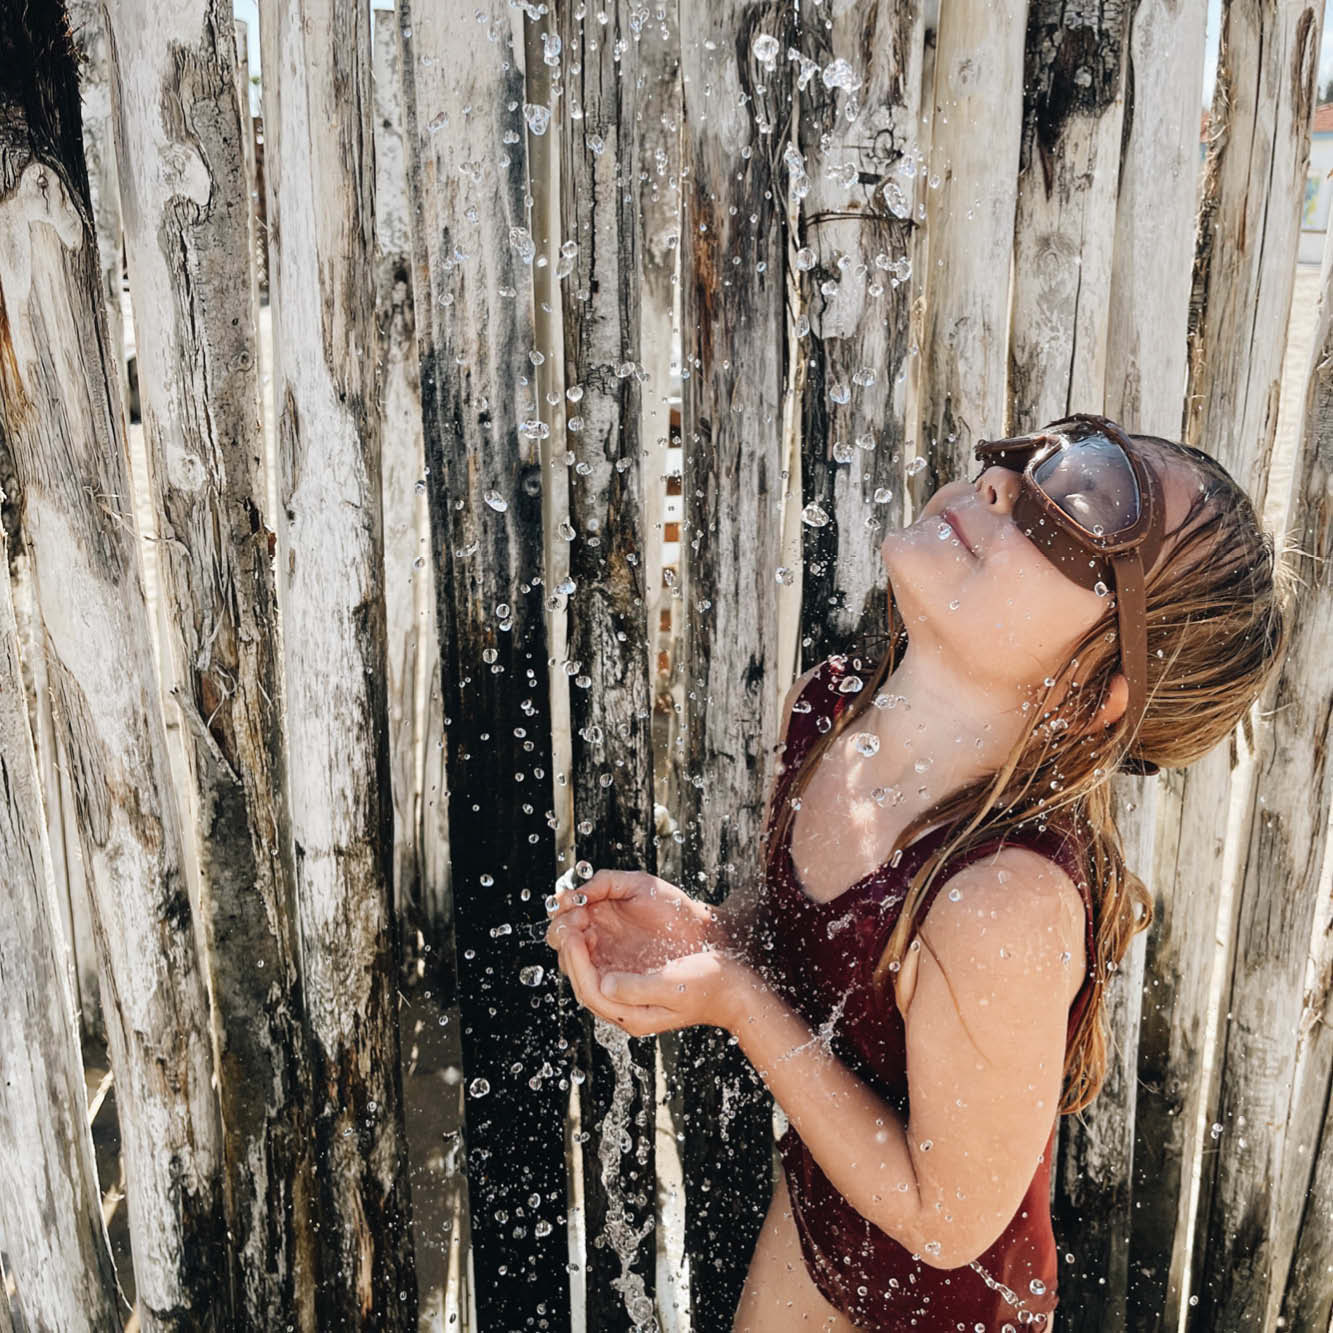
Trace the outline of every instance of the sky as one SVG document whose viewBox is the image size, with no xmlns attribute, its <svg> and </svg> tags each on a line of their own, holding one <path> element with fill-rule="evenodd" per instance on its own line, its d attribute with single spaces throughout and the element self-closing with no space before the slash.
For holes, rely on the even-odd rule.
<svg viewBox="0 0 1333 1333">
<path fill-rule="evenodd" d="M 1203 106 L 1210 105 L 1215 76 L 1220 24 L 1221 0 L 1209 0 L 1206 27 L 1206 47 L 1203 92 Z M 234 0 L 234 11 L 237 18 L 242 19 L 248 24 L 251 74 L 259 74 L 258 0 Z M 1321 89 L 1333 76 L 1333 0 L 1327 0 L 1319 61 L 1318 85 Z M 259 109 L 256 95 L 252 92 L 252 109 L 257 113 Z M 1154 0 L 1143 0 L 1145 4 Z"/>
</svg>

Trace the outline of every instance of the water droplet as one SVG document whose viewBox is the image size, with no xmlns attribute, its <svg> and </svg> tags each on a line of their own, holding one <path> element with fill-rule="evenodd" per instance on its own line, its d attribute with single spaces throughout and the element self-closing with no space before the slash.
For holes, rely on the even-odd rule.
<svg viewBox="0 0 1333 1333">
<path fill-rule="evenodd" d="M 508 503 L 495 489 L 490 489 L 483 493 L 483 499 L 486 504 L 495 511 L 501 513 L 505 512 L 508 507 Z"/>
<path fill-rule="evenodd" d="M 551 112 L 549 107 L 529 103 L 525 103 L 523 109 L 524 117 L 530 131 L 535 135 L 545 135 L 551 118 Z"/>
<path fill-rule="evenodd" d="M 498 650 L 492 647 L 489 647 L 483 650 L 482 657 L 484 662 L 488 664 L 492 664 L 496 662 L 498 658 Z"/>
<path fill-rule="evenodd" d="M 919 774 L 924 774 L 931 766 L 932 761 L 929 758 L 923 757 L 915 761 L 913 767 L 915 772 Z"/>
<path fill-rule="evenodd" d="M 816 502 L 811 502 L 803 508 L 801 515 L 802 520 L 806 525 L 814 527 L 822 527 L 830 521 L 827 512 Z"/>
<path fill-rule="evenodd" d="M 559 64 L 562 42 L 558 35 L 543 32 L 542 37 L 544 62 L 551 67 Z"/>
<path fill-rule="evenodd" d="M 775 578 L 777 583 L 784 586 L 790 586 L 794 583 L 795 577 L 794 573 L 791 569 L 784 566 L 779 566 L 775 572 Z"/>
<path fill-rule="evenodd" d="M 854 446 L 840 439 L 834 446 L 832 451 L 835 462 L 845 464 L 852 462 L 855 456 Z"/>
<path fill-rule="evenodd" d="M 580 878 L 586 880 L 591 878 L 594 873 L 594 869 L 589 861 L 580 859 L 576 864 L 575 868 L 577 873 Z"/>
<path fill-rule="evenodd" d="M 544 1219 L 539 1219 L 534 1226 L 534 1235 L 539 1238 L 544 1237 L 551 1234 L 552 1228 L 551 1224 Z"/>
<path fill-rule="evenodd" d="M 853 738 L 853 745 L 860 754 L 867 756 L 872 756 L 877 753 L 880 746 L 879 738 L 873 733 L 864 731 L 856 734 Z"/>
<path fill-rule="evenodd" d="M 849 674 L 839 682 L 839 692 L 845 694 L 858 693 L 863 687 L 863 682 L 861 678 L 854 674 Z"/>
<path fill-rule="evenodd" d="M 1105 597 L 1109 595 L 1109 588 L 1103 581 L 1097 581 L 1093 590 L 1099 597 Z"/>
<path fill-rule="evenodd" d="M 955 887 L 950 889 L 948 895 L 949 900 L 955 902 L 961 901 L 963 895 L 960 889 Z"/>
<path fill-rule="evenodd" d="M 1039 1278 L 1033 1278 L 1029 1284 L 1030 1291 L 1035 1295 L 1043 1295 L 1046 1291 L 1046 1284 Z"/>
<path fill-rule="evenodd" d="M 472 1080 L 468 1087 L 469 1094 L 475 1097 L 481 1097 L 487 1095 L 490 1091 L 490 1083 L 483 1077 L 479 1077 Z"/>
<path fill-rule="evenodd" d="M 884 487 L 879 487 L 874 491 L 873 498 L 875 503 L 880 504 L 888 504 L 893 498 L 893 491 Z"/>
<path fill-rule="evenodd" d="M 846 404 L 850 399 L 850 388 L 844 383 L 839 382 L 830 387 L 829 394 L 831 401 L 838 404 Z"/>
<path fill-rule="evenodd" d="M 924 456 L 917 456 L 910 460 L 906 465 L 904 470 L 907 476 L 915 476 L 925 469 L 927 462 Z"/>
<path fill-rule="evenodd" d="M 961 600 L 955 599 L 949 602 L 948 607 L 949 611 L 955 611 L 959 609 Z"/>
<path fill-rule="evenodd" d="M 821 77 L 825 87 L 830 89 L 841 88 L 850 93 L 861 86 L 861 79 L 849 63 L 844 58 L 837 58 L 821 70 Z"/>
<path fill-rule="evenodd" d="M 814 250 L 807 246 L 797 250 L 795 257 L 795 264 L 798 271 L 808 271 L 814 267 L 816 262 L 816 256 Z"/>
<path fill-rule="evenodd" d="M 509 229 L 510 244 L 517 252 L 520 263 L 531 264 L 535 254 L 535 245 L 530 234 L 526 228 L 514 226 Z"/>
<path fill-rule="evenodd" d="M 576 535 L 575 528 L 566 520 L 561 520 L 558 526 L 559 535 L 567 541 L 572 541 Z"/>
<path fill-rule="evenodd" d="M 780 50 L 780 43 L 776 38 L 767 33 L 761 33 L 756 35 L 752 43 L 752 52 L 756 60 L 761 64 L 770 68 L 774 66 Z"/>
<path fill-rule="evenodd" d="M 522 984 L 529 987 L 539 987 L 542 983 L 545 974 L 542 965 L 531 965 L 520 969 L 519 977 Z"/>
</svg>

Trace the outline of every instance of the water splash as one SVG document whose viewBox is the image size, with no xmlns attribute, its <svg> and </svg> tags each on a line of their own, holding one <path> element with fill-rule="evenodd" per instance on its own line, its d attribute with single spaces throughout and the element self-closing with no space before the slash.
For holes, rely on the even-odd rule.
<svg viewBox="0 0 1333 1333">
<path fill-rule="evenodd" d="M 606 1050 L 616 1078 L 611 1103 L 600 1127 L 598 1154 L 606 1200 L 606 1217 L 602 1235 L 620 1261 L 621 1275 L 610 1283 L 621 1294 L 635 1329 L 650 1333 L 660 1331 L 652 1300 L 646 1293 L 642 1275 L 629 1271 L 639 1245 L 654 1227 L 651 1212 L 637 1232 L 630 1223 L 621 1182 L 620 1164 L 623 1153 L 631 1146 L 629 1109 L 633 1093 L 631 1070 L 640 1080 L 642 1105 L 652 1107 L 655 1094 L 644 1071 L 633 1068 L 630 1058 L 628 1033 L 598 1017 L 593 1024 L 596 1041 Z M 649 1142 L 645 1136 L 640 1141 L 638 1156 L 640 1166 L 646 1165 Z"/>
</svg>

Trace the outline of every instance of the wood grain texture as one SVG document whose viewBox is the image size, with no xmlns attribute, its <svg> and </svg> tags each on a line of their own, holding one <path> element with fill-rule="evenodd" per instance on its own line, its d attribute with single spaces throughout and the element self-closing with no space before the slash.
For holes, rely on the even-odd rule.
<svg viewBox="0 0 1333 1333">
<path fill-rule="evenodd" d="M 1023 125 L 1014 231 L 1014 262 L 1006 417 L 1013 434 L 1034 429 L 1071 412 L 1101 409 L 1106 382 L 1108 325 L 1130 12 L 1129 0 L 1100 0 L 1087 4 L 1069 4 L 1061 0 L 1031 0 L 1028 17 L 1025 54 Z"/>
<path fill-rule="evenodd" d="M 534 345 L 530 264 L 541 233 L 524 210 L 529 181 L 524 111 L 524 12 L 497 0 L 400 6 L 409 187 L 416 262 L 414 285 L 435 577 L 444 729 L 447 736 L 450 846 L 459 975 L 472 1255 L 481 1328 L 561 1327 L 570 1320 L 563 1122 L 568 1098 L 551 1060 L 561 976 L 552 972 L 543 902 L 556 878 L 546 600 L 558 594 L 542 585 L 543 477 L 539 428 L 523 426 L 545 413 L 529 380 Z M 524 985 L 519 975 L 527 966 L 544 969 L 540 985 Z M 471 59 L 457 59 L 457 40 L 466 24 Z"/>
<path fill-rule="evenodd" d="M 566 388 L 582 394 L 568 409 L 569 467 L 554 459 L 569 486 L 569 636 L 572 773 L 577 854 L 594 865 L 655 871 L 651 704 L 643 555 L 656 534 L 646 528 L 644 441 L 640 431 L 642 384 L 640 358 L 640 147 L 635 128 L 641 18 L 631 30 L 632 5 L 620 0 L 605 7 L 606 20 L 563 6 L 558 25 L 563 50 L 550 78 L 563 75 L 559 147 L 561 152 L 560 238 L 575 247 L 562 288 L 564 367 Z M 620 1092 L 610 1053 L 594 1029 L 603 1022 L 584 1010 L 582 1062 L 589 1075 L 579 1092 L 584 1123 L 601 1127 L 612 1112 L 625 1123 L 616 1190 L 602 1186 L 605 1128 L 582 1145 L 586 1235 L 614 1237 L 618 1244 L 586 1249 L 587 1326 L 607 1330 L 634 1330 L 651 1317 L 656 1280 L 654 1039 L 626 1039 L 630 1095 Z"/>
<path fill-rule="evenodd" d="M 441 899 L 441 885 L 427 883 L 424 870 L 427 839 L 440 836 L 439 821 L 428 818 L 422 795 L 421 770 L 427 748 L 425 683 L 438 677 L 434 579 L 429 547 L 419 376 L 412 283 L 411 231 L 403 148 L 403 115 L 397 20 L 391 8 L 374 10 L 373 54 L 376 188 L 376 321 L 381 372 L 382 492 L 390 747 L 394 810 L 394 889 L 396 910 L 405 931 L 421 933 L 435 955 L 453 951 L 446 934 L 449 904 Z"/>
<path fill-rule="evenodd" d="M 238 99 L 234 30 L 229 7 L 214 0 L 108 0 L 114 114 L 128 262 L 137 318 L 139 387 L 157 530 L 160 589 L 171 650 L 163 655 L 164 690 L 179 706 L 194 784 L 201 920 L 216 1014 L 232 1265 L 237 1327 L 261 1328 L 274 1319 L 313 1328 L 317 1231 L 310 1135 L 314 1116 L 298 947 L 271 532 L 263 520 L 265 496 L 249 175 L 244 150 L 250 118 Z"/>
<path fill-rule="evenodd" d="M 315 1100 L 316 1201 L 321 1238 L 315 1320 L 320 1329 L 415 1329 L 416 1306 L 396 1002 L 398 934 L 391 903 L 392 813 L 386 690 L 380 440 L 375 322 L 372 110 L 369 13 L 322 0 L 265 8 L 262 17 L 270 288 L 272 292 L 278 475 L 277 546 L 298 928 Z"/>
<path fill-rule="evenodd" d="M 175 803 L 132 514 L 119 391 L 108 337 L 80 137 L 77 88 L 61 10 L 0 5 L 0 416 L 22 488 L 24 537 L 33 554 L 62 762 L 71 783 L 84 863 L 89 875 L 102 996 L 122 1129 L 140 1325 L 145 1331 L 222 1328 L 229 1316 L 221 1138 L 207 1000 L 184 873 L 181 820 Z"/>
<path fill-rule="evenodd" d="M 5 910 L 0 915 L 0 1179 L 0 1228 L 24 1328 L 63 1333 L 117 1333 L 122 1324 L 113 1265 L 101 1216 L 99 1191 L 87 1116 L 69 944 L 61 929 L 61 914 L 43 820 L 43 806 L 19 660 L 19 641 L 8 576 L 0 576 L 0 847 L 0 863 L 5 869 Z M 0 1305 L 10 1306 L 0 1277 Z M 8 551 L 0 533 L 0 555 Z M 0 558 L 0 575 L 9 562 Z"/>
<path fill-rule="evenodd" d="M 712 902 L 757 890 L 761 823 L 779 712 L 775 571 L 780 562 L 781 424 L 787 353 L 785 331 L 785 225 L 774 202 L 785 189 L 782 160 L 794 86 L 793 68 L 781 55 L 771 71 L 758 64 L 752 44 L 761 33 L 776 38 L 781 53 L 796 43 L 789 6 L 726 2 L 682 8 L 680 41 L 684 95 L 682 160 L 691 166 L 683 203 L 682 302 L 684 506 L 681 553 L 683 582 L 684 780 L 679 814 L 683 888 Z M 678 1068 L 685 1071 L 686 1238 L 695 1328 L 726 1328 L 733 1317 L 770 1193 L 771 1099 L 751 1067 L 716 1029 L 683 1032 Z"/>
<path fill-rule="evenodd" d="M 1316 7 L 1287 0 L 1234 0 L 1225 7 L 1200 211 L 1191 301 L 1186 439 L 1220 459 L 1262 512 L 1277 420 L 1278 395 L 1307 165 L 1322 14 Z M 1213 1088 L 1207 1089 L 1209 1121 L 1224 1124 L 1221 1152 L 1204 1154 L 1189 1289 L 1200 1301 L 1188 1311 L 1189 1330 L 1217 1327 L 1216 1321 L 1260 1319 L 1269 1298 L 1271 1203 L 1237 1184 L 1276 1174 L 1285 1116 L 1264 1115 L 1239 1134 L 1228 1116 L 1244 1115 L 1247 1097 L 1262 1103 L 1282 1080 L 1281 1056 L 1264 1057 L 1257 1044 L 1245 1045 L 1253 1016 L 1245 1015 L 1245 915 L 1257 909 L 1246 902 L 1244 852 L 1230 913 L 1217 930 L 1228 941 L 1221 1009 L 1231 1016 L 1220 1033 Z M 1226 758 L 1219 750 L 1186 773 L 1180 828 L 1165 835 L 1191 849 L 1206 849 L 1219 811 L 1231 803 Z M 1215 866 L 1193 865 L 1185 883 L 1197 886 L 1220 884 L 1220 859 Z M 1291 909 L 1282 890 L 1263 894 L 1267 907 L 1278 919 Z M 1233 1162 L 1224 1147 L 1244 1137 L 1248 1146 L 1244 1165 Z M 1271 1003 L 1282 1005 L 1282 967 L 1273 965 Z M 1265 776 L 1257 763 L 1240 775 L 1264 792 Z M 1231 832 L 1243 850 L 1260 834 L 1243 826 Z M 1239 804 L 1252 813 L 1258 798 L 1246 789 Z"/>
<path fill-rule="evenodd" d="M 1194 241 L 1193 219 L 1200 176 L 1197 130 L 1202 93 L 1206 8 L 1186 0 L 1139 1 L 1133 8 L 1128 45 L 1118 191 L 1115 200 L 1115 242 L 1108 315 L 1105 412 L 1131 430 L 1180 438 L 1186 370 L 1188 314 Z"/>
<path fill-rule="evenodd" d="M 801 159 L 789 159 L 783 184 L 798 207 L 795 244 L 811 267 L 800 269 L 801 308 L 808 314 L 809 333 L 794 344 L 804 369 L 800 400 L 803 504 L 815 503 L 830 520 L 821 526 L 803 525 L 802 655 L 807 663 L 850 648 L 863 637 L 887 632 L 888 608 L 880 546 L 886 529 L 902 525 L 908 439 L 915 413 L 908 396 L 912 301 L 925 289 L 925 275 L 911 269 L 918 250 L 915 233 L 924 223 L 926 146 L 919 143 L 924 27 L 921 4 L 877 3 L 847 7 L 828 24 L 813 18 L 799 26 L 800 58 L 825 71 L 840 59 L 850 68 L 859 86 L 830 88 L 809 63 L 802 63 L 794 139 Z"/>
<path fill-rule="evenodd" d="M 1288 1328 L 1313 1328 L 1328 1317 L 1333 1281 L 1327 1266 L 1317 1274 L 1310 1261 L 1333 1251 L 1328 1215 L 1310 1212 L 1319 1136 L 1329 1102 L 1330 1044 L 1321 1025 L 1328 1002 L 1328 972 L 1307 992 L 1306 978 L 1321 895 L 1333 784 L 1327 761 L 1333 737 L 1333 672 L 1327 648 L 1333 635 L 1333 567 L 1330 563 L 1330 506 L 1333 502 L 1333 394 L 1328 378 L 1333 346 L 1333 294 L 1326 257 L 1301 453 L 1292 478 L 1291 534 L 1296 540 L 1294 634 L 1282 670 L 1260 705 L 1265 724 L 1256 734 L 1256 778 L 1241 855 L 1234 962 L 1223 997 L 1227 1013 L 1221 1056 L 1220 1141 L 1210 1166 L 1216 1182 L 1200 1243 L 1205 1252 L 1199 1306 L 1191 1314 L 1191 1328 L 1273 1328 L 1281 1308 Z M 1287 1284 L 1297 1248 L 1303 1257 L 1294 1285 Z M 1326 946 L 1315 945 L 1314 957 L 1327 968 Z"/>
<path fill-rule="evenodd" d="M 930 256 L 922 350 L 919 453 L 929 465 L 911 480 L 915 509 L 942 484 L 972 473 L 972 450 L 978 439 L 1000 435 L 1004 426 L 1009 304 L 1009 272 L 1013 241 L 1022 114 L 1026 0 L 953 0 L 941 4 L 936 40 L 929 181 L 940 183 L 927 191 L 927 227 Z"/>
</svg>

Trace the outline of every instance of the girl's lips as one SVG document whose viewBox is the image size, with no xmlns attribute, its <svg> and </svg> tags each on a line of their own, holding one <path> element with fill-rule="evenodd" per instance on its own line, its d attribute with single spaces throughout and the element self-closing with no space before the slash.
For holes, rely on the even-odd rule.
<svg viewBox="0 0 1333 1333">
<path fill-rule="evenodd" d="M 975 558 L 976 553 L 964 532 L 955 513 L 949 506 L 941 512 L 941 516 L 953 530 L 967 551 Z"/>
</svg>

